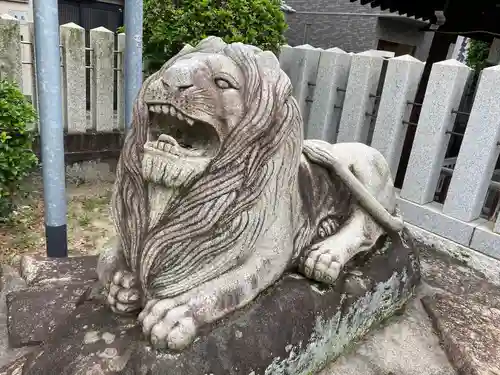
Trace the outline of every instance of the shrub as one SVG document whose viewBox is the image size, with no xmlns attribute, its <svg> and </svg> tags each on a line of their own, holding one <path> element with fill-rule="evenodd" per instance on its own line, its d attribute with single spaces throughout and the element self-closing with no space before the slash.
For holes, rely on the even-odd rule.
<svg viewBox="0 0 500 375">
<path fill-rule="evenodd" d="M 156 70 L 166 61 L 177 53 L 187 43 L 194 45 L 202 39 L 210 35 L 219 36 L 227 42 L 241 42 L 258 46 L 263 49 L 270 50 L 276 53 L 285 41 L 283 34 L 287 27 L 283 13 L 280 8 L 281 0 L 179 0 L 180 4 L 175 5 L 173 1 L 157 0 L 144 0 L 144 28 L 143 33 L 145 66 L 148 72 Z"/>
<path fill-rule="evenodd" d="M 32 144 L 35 133 L 28 131 L 27 125 L 36 121 L 36 114 L 33 106 L 29 103 L 16 85 L 6 80 L 1 80 L 0 83 L 0 218 L 7 218 L 12 210 L 13 199 L 19 188 L 19 184 L 23 178 L 28 174 L 30 170 L 36 166 L 38 161 L 32 150 Z"/>
<path fill-rule="evenodd" d="M 466 62 L 469 67 L 475 70 L 482 70 L 486 65 L 486 61 L 489 54 L 490 44 L 486 42 L 472 39 L 470 42 L 467 54 L 467 60 Z"/>
</svg>

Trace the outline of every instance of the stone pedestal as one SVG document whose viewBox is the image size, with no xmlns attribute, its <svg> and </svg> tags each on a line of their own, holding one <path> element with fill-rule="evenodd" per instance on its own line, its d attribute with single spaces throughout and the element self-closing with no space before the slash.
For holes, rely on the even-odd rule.
<svg viewBox="0 0 500 375">
<path fill-rule="evenodd" d="M 94 277 L 95 258 L 74 258 L 64 261 L 45 261 L 33 259 L 25 262 L 36 275 L 23 275 L 32 283 L 24 290 L 11 292 L 7 298 L 10 345 L 33 345 L 39 343 L 30 353 L 0 370 L 1 375 L 19 375 L 21 367 L 24 375 L 37 374 L 125 374 L 143 375 L 177 374 L 181 375 L 208 374 L 314 374 L 340 355 L 347 347 L 360 338 L 372 327 L 401 309 L 411 296 L 420 279 L 419 261 L 407 237 L 407 247 L 398 240 L 385 239 L 374 252 L 354 260 L 346 269 L 334 287 L 327 287 L 310 281 L 296 274 L 289 274 L 258 297 L 253 303 L 211 326 L 207 326 L 192 346 L 182 352 L 158 352 L 152 349 L 144 339 L 135 317 L 125 317 L 113 314 L 104 303 Z M 50 271 L 50 279 L 42 277 L 41 270 Z"/>
</svg>

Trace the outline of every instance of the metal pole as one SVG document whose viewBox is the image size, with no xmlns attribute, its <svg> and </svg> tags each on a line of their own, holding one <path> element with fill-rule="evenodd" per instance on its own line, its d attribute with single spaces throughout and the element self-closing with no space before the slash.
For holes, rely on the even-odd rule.
<svg viewBox="0 0 500 375">
<path fill-rule="evenodd" d="M 142 49 L 143 17 L 143 0 L 125 0 L 125 52 L 125 65 L 124 69 L 125 83 L 125 126 L 127 130 L 131 126 L 133 105 L 141 87 L 143 79 Z"/>
<path fill-rule="evenodd" d="M 35 33 L 35 58 L 37 78 L 40 129 L 43 180 L 45 209 L 45 221 L 47 256 L 52 257 L 67 257 L 67 235 L 66 214 L 67 210 L 65 188 L 64 142 L 62 108 L 61 73 L 58 8 L 57 0 L 33 0 L 33 6 Z"/>
</svg>

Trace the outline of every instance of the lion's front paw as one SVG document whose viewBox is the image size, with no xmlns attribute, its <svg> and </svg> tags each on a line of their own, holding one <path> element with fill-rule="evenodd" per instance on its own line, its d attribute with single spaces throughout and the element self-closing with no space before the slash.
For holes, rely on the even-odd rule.
<svg viewBox="0 0 500 375">
<path fill-rule="evenodd" d="M 175 350 L 179 350 L 183 349 L 192 343 L 195 337 L 197 329 L 195 320 L 194 320 L 191 308 L 186 305 L 178 305 L 171 299 L 153 300 L 149 302 L 139 316 L 139 320 L 142 324 L 145 335 L 149 337 L 152 345 L 157 349 L 163 349 L 167 348 Z"/>
<path fill-rule="evenodd" d="M 139 310 L 141 308 L 139 291 L 137 287 L 137 280 L 134 274 L 128 271 L 119 271 L 114 274 L 108 291 L 108 295 L 107 299 L 113 311 L 117 313 L 126 314 Z"/>
</svg>

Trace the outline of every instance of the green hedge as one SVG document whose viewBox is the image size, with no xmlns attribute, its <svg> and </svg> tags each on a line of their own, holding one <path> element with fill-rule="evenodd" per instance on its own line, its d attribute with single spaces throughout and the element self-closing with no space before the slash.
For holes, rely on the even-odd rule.
<svg viewBox="0 0 500 375">
<path fill-rule="evenodd" d="M 172 1 L 158 0 L 144 0 L 144 30 L 143 34 L 144 48 L 144 56 L 147 72 L 157 70 L 164 62 L 174 55 L 187 43 L 194 45 L 202 39 L 210 35 L 219 36 L 227 42 L 242 42 L 255 45 L 263 49 L 270 50 L 276 53 L 285 41 L 283 34 L 287 28 L 284 15 L 280 8 L 280 0 L 181 0 L 179 5 L 174 5 Z M 123 27 L 120 31 L 124 31 Z"/>
<path fill-rule="evenodd" d="M 0 83 L 0 218 L 8 218 L 12 209 L 13 199 L 19 188 L 20 181 L 36 166 L 38 161 L 36 156 L 32 150 L 32 145 L 35 133 L 28 131 L 28 126 L 36 120 L 36 114 L 33 106 L 29 103 L 16 85 L 6 80 L 1 80 Z"/>
</svg>

